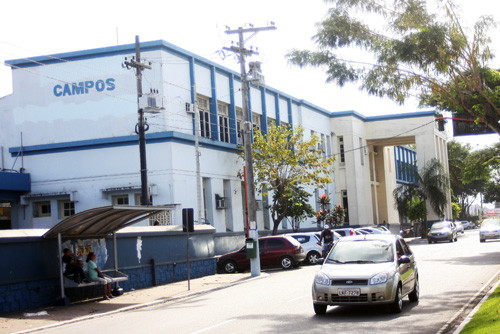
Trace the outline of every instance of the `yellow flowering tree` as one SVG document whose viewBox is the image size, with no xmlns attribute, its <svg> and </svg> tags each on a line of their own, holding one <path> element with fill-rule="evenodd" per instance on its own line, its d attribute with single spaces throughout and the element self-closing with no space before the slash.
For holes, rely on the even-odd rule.
<svg viewBox="0 0 500 334">
<path fill-rule="evenodd" d="M 273 194 L 270 208 L 273 221 L 273 235 L 277 233 L 278 226 L 284 218 L 294 216 L 292 205 L 290 198 L 298 187 L 312 185 L 322 188 L 327 184 L 333 182 L 331 176 L 334 157 L 328 157 L 319 147 L 320 139 L 314 133 L 309 140 L 304 140 L 304 129 L 299 125 L 296 129 L 286 125 L 278 126 L 270 125 L 267 134 L 263 134 L 259 131 L 255 130 L 252 148 L 255 185 L 262 192 L 271 191 Z"/>
</svg>

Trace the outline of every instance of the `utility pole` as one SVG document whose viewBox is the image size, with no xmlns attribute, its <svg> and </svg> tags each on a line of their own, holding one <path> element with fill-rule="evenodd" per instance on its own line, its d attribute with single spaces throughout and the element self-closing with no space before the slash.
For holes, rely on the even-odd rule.
<svg viewBox="0 0 500 334">
<path fill-rule="evenodd" d="M 252 139 L 252 123 L 250 122 L 248 93 L 249 89 L 245 63 L 245 57 L 258 53 L 256 51 L 245 49 L 244 33 L 253 33 L 249 38 L 253 37 L 257 32 L 267 30 L 276 30 L 273 22 L 270 26 L 255 28 L 251 26 L 247 28 L 240 27 L 234 30 L 228 29 L 224 32 L 228 34 L 238 34 L 239 38 L 238 46 L 233 46 L 223 49 L 239 54 L 240 67 L 241 73 L 241 78 L 243 110 L 243 119 L 244 123 L 243 130 L 243 135 L 245 163 L 247 185 L 246 190 L 246 195 L 248 206 L 248 210 L 249 232 L 249 236 L 258 241 L 258 236 L 256 214 L 256 209 L 255 190 L 251 147 Z M 260 276 L 260 259 L 258 245 L 257 241 L 256 250 L 257 254 L 256 258 L 251 259 L 251 276 Z"/>
<path fill-rule="evenodd" d="M 145 122 L 144 115 L 144 110 L 140 104 L 140 99 L 142 96 L 142 71 L 145 69 L 151 69 L 151 66 L 143 63 L 141 64 L 139 36 L 137 34 L 135 40 L 135 47 L 136 55 L 129 61 L 125 56 L 124 66 L 128 69 L 135 68 L 136 72 L 137 88 L 138 123 L 136 124 L 135 131 L 139 137 L 140 162 L 141 182 L 141 205 L 151 205 L 150 201 L 148 179 L 147 170 L 146 149 L 145 132 L 149 129 L 149 125 Z"/>
</svg>

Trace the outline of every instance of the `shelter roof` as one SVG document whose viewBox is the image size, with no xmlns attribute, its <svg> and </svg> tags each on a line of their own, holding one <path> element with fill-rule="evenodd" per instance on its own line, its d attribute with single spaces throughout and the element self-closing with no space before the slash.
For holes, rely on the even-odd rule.
<svg viewBox="0 0 500 334">
<path fill-rule="evenodd" d="M 77 238 L 90 237 L 104 237 L 120 229 L 134 224 L 162 212 L 173 209 L 176 205 L 154 206 L 136 206 L 116 205 L 90 209 L 71 216 L 63 220 L 53 227 L 42 236 L 45 238 L 55 238 L 60 233 L 62 237 L 70 238 L 73 237 Z"/>
</svg>

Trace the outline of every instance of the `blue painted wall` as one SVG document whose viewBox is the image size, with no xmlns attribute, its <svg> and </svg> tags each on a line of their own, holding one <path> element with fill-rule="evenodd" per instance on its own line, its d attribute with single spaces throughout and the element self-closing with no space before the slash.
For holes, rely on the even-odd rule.
<svg viewBox="0 0 500 334">
<path fill-rule="evenodd" d="M 0 237 L 0 252 L 3 262 L 0 272 L 0 314 L 8 313 L 52 305 L 59 299 L 60 295 L 57 240 L 53 239 L 45 239 L 40 236 L 28 236 L 24 237 Z M 187 245 L 186 234 L 181 232 L 160 232 L 122 233 L 117 234 L 117 245 L 119 270 L 129 276 L 129 280 L 119 284 L 125 291 L 149 287 L 155 284 L 159 285 L 187 279 L 186 249 Z M 190 277 L 194 278 L 216 274 L 216 260 L 214 252 L 214 230 L 190 233 Z M 73 289 L 66 289 L 67 296 L 73 301 L 100 296 L 103 290 L 99 285 L 85 288 Z M 107 253 L 107 261 L 100 267 L 105 270 L 114 268 L 113 242 L 111 237 L 105 239 L 104 243 Z M 142 247 L 140 261 L 137 255 L 137 241 L 140 237 Z M 154 258 L 155 266 L 151 263 Z M 78 242 L 73 240 L 72 245 Z"/>
</svg>

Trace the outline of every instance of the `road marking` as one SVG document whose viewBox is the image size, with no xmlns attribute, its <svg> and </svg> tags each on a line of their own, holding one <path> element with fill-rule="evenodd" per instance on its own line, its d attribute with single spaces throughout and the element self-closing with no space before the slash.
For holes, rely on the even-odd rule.
<svg viewBox="0 0 500 334">
<path fill-rule="evenodd" d="M 311 294 L 307 294 L 293 299 L 291 299 L 287 301 L 288 303 L 296 301 L 304 298 L 309 296 Z"/>
<path fill-rule="evenodd" d="M 205 332 L 210 330 L 224 325 L 231 322 L 235 321 L 237 319 L 232 319 L 225 321 L 209 327 L 190 333 L 193 334 L 197 334 Z"/>
</svg>

